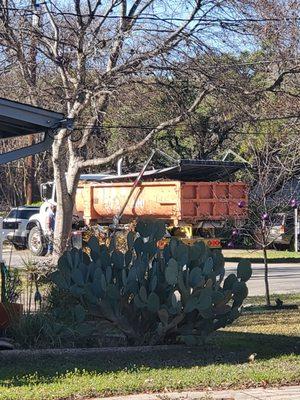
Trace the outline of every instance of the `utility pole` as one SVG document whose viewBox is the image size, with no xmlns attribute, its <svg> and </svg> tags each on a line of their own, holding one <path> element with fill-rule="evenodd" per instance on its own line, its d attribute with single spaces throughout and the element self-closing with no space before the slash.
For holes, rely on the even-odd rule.
<svg viewBox="0 0 300 400">
<path fill-rule="evenodd" d="M 6 292 L 5 277 L 5 266 L 3 260 L 3 219 L 4 218 L 0 217 L 0 267 L 1 287 L 1 295 L 0 300 L 3 304 L 4 303 L 6 299 L 6 295 L 5 290 Z"/>
<path fill-rule="evenodd" d="M 294 208 L 294 248 L 295 252 L 298 252 L 298 232 L 299 228 L 298 215 L 298 206 Z"/>
<path fill-rule="evenodd" d="M 292 198 L 290 202 L 290 206 L 294 209 L 294 251 L 297 252 L 298 252 L 298 235 L 299 231 L 298 212 L 298 202 L 296 198 Z"/>
</svg>

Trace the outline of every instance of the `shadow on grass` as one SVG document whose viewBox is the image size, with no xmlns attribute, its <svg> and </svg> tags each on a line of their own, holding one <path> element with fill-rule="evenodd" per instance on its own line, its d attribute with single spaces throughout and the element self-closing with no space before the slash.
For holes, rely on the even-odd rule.
<svg viewBox="0 0 300 400">
<path fill-rule="evenodd" d="M 152 369 L 177 367 L 186 368 L 216 364 L 238 364 L 248 362 L 249 355 L 255 352 L 258 360 L 267 360 L 285 355 L 300 354 L 300 338 L 296 336 L 275 335 L 263 334 L 231 332 L 219 331 L 210 338 L 207 344 L 201 347 L 172 346 L 166 350 L 158 347 L 149 351 L 142 351 L 133 348 L 129 351 L 123 352 L 117 349 L 110 351 L 103 352 L 92 349 L 87 349 L 83 352 L 63 351 L 61 353 L 55 352 L 51 354 L 35 353 L 27 353 L 12 357 L 8 356 L 4 357 L 0 355 L 0 383 L 6 381 L 15 386 L 20 386 L 28 382 L 28 375 L 36 373 L 38 382 L 51 382 L 59 375 L 75 369 L 98 373 L 115 372 L 125 369 L 135 371 L 142 367 L 147 367 Z"/>
</svg>

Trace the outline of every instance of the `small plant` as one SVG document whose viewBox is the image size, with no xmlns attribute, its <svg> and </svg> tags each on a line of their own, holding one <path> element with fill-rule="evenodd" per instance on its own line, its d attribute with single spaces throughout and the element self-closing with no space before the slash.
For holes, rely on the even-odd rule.
<svg viewBox="0 0 300 400">
<path fill-rule="evenodd" d="M 23 310 L 23 305 L 18 303 L 18 301 L 21 295 L 22 287 L 22 283 L 18 269 L 7 268 L 4 264 L 1 264 L 1 292 L 0 315 L 0 329 L 5 329 L 10 326 L 13 322 L 21 317 Z"/>
<path fill-rule="evenodd" d="M 95 346 L 95 343 L 90 344 L 92 331 L 88 324 L 82 324 L 71 315 L 69 315 L 67 319 L 58 321 L 55 314 L 51 314 L 46 310 L 40 310 L 34 313 L 26 312 L 19 318 L 12 321 L 8 330 L 8 334 L 19 347 L 24 348 L 48 348 L 84 346 L 84 347 Z M 65 310 L 67 315 L 68 311 L 69 310 Z"/>
<path fill-rule="evenodd" d="M 26 310 L 30 312 L 30 311 L 39 309 L 42 307 L 43 295 L 46 289 L 45 284 L 49 283 L 48 282 L 48 276 L 51 270 L 51 266 L 46 263 L 43 264 L 32 259 L 28 258 L 29 259 L 22 259 L 23 263 L 23 271 L 25 279 L 25 298 Z"/>
<path fill-rule="evenodd" d="M 139 221 L 135 232 L 129 232 L 127 238 L 127 251 L 122 252 L 116 247 L 114 237 L 109 246 L 102 244 L 93 236 L 88 242 L 89 255 L 77 249 L 65 253 L 59 260 L 57 271 L 52 273 L 51 279 L 61 299 L 68 299 L 68 305 L 72 308 L 75 319 L 81 322 L 98 319 L 108 321 L 125 334 L 130 344 L 153 344 L 166 342 L 183 341 L 190 345 L 201 344 L 210 333 L 233 322 L 240 314 L 240 308 L 248 293 L 246 282 L 252 275 L 251 264 L 246 260 L 241 261 L 237 268 L 237 275 L 231 273 L 222 284 L 225 273 L 223 254 L 219 251 L 212 251 L 202 242 L 198 242 L 191 246 L 186 245 L 179 240 L 172 238 L 167 246 L 161 251 L 157 246 L 157 242 L 165 236 L 165 227 L 163 223 L 151 221 Z M 65 313 L 64 307 L 58 307 L 52 311 Z"/>
<path fill-rule="evenodd" d="M 13 339 L 15 343 L 22 348 L 40 347 L 40 342 L 49 344 L 49 339 L 44 337 L 46 336 L 43 331 L 45 326 L 45 316 L 43 312 L 33 313 L 27 312 L 22 315 L 22 317 L 16 321 L 12 323 L 8 330 L 9 337 Z"/>
<path fill-rule="evenodd" d="M 4 277 L 5 275 L 4 282 L 5 282 L 4 287 L 4 291 L 3 302 L 8 303 L 17 303 L 21 295 L 22 289 L 22 283 L 18 269 L 14 268 L 6 268 L 5 266 L 4 273 Z"/>
</svg>

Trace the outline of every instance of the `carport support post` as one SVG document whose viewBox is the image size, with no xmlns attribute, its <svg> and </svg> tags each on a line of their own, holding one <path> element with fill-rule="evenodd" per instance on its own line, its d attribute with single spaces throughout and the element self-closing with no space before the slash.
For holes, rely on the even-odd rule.
<svg viewBox="0 0 300 400">
<path fill-rule="evenodd" d="M 1 278 L 1 298 L 0 300 L 1 302 L 5 302 L 6 297 L 5 288 L 5 274 L 3 258 L 3 219 L 4 218 L 0 217 L 0 260 Z"/>
<path fill-rule="evenodd" d="M 0 217 L 0 264 L 4 263 L 3 262 L 3 219 L 4 218 Z"/>
<path fill-rule="evenodd" d="M 298 217 L 298 207 L 295 207 L 294 210 L 294 248 L 295 252 L 298 252 L 298 224 L 299 226 Z"/>
</svg>

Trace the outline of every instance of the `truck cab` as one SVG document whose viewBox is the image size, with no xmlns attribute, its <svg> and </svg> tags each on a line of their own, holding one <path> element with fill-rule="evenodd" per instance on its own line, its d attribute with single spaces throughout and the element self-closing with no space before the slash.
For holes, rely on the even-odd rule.
<svg viewBox="0 0 300 400">
<path fill-rule="evenodd" d="M 47 252 L 46 233 L 46 217 L 47 211 L 50 206 L 50 202 L 54 203 L 56 199 L 55 186 L 53 182 L 48 182 L 41 185 L 40 189 L 41 197 L 43 201 L 38 213 L 33 214 L 29 219 L 26 229 L 28 233 L 27 240 L 27 246 L 33 255 L 38 256 L 44 256 Z"/>
<path fill-rule="evenodd" d="M 45 183 L 41 184 L 40 188 L 40 192 L 43 202 L 38 212 L 35 213 L 30 217 L 26 227 L 26 231 L 27 239 L 26 243 L 28 248 L 34 256 L 44 256 L 47 252 L 46 227 L 46 217 L 48 209 L 50 206 L 50 204 L 56 203 L 56 189 L 53 180 Z M 79 226 L 83 226 L 83 219 L 81 213 L 77 213 L 75 208 L 73 218 L 73 226 L 77 228 Z M 87 174 L 85 175 L 81 175 L 79 179 L 101 179 L 104 175 Z"/>
<path fill-rule="evenodd" d="M 295 216 L 291 213 L 279 213 L 274 215 L 271 225 L 269 229 L 268 240 L 273 243 L 273 247 L 277 249 L 288 249 L 291 251 L 295 251 Z M 297 228 L 298 234 L 298 244 L 299 242 L 299 224 Z"/>
</svg>

